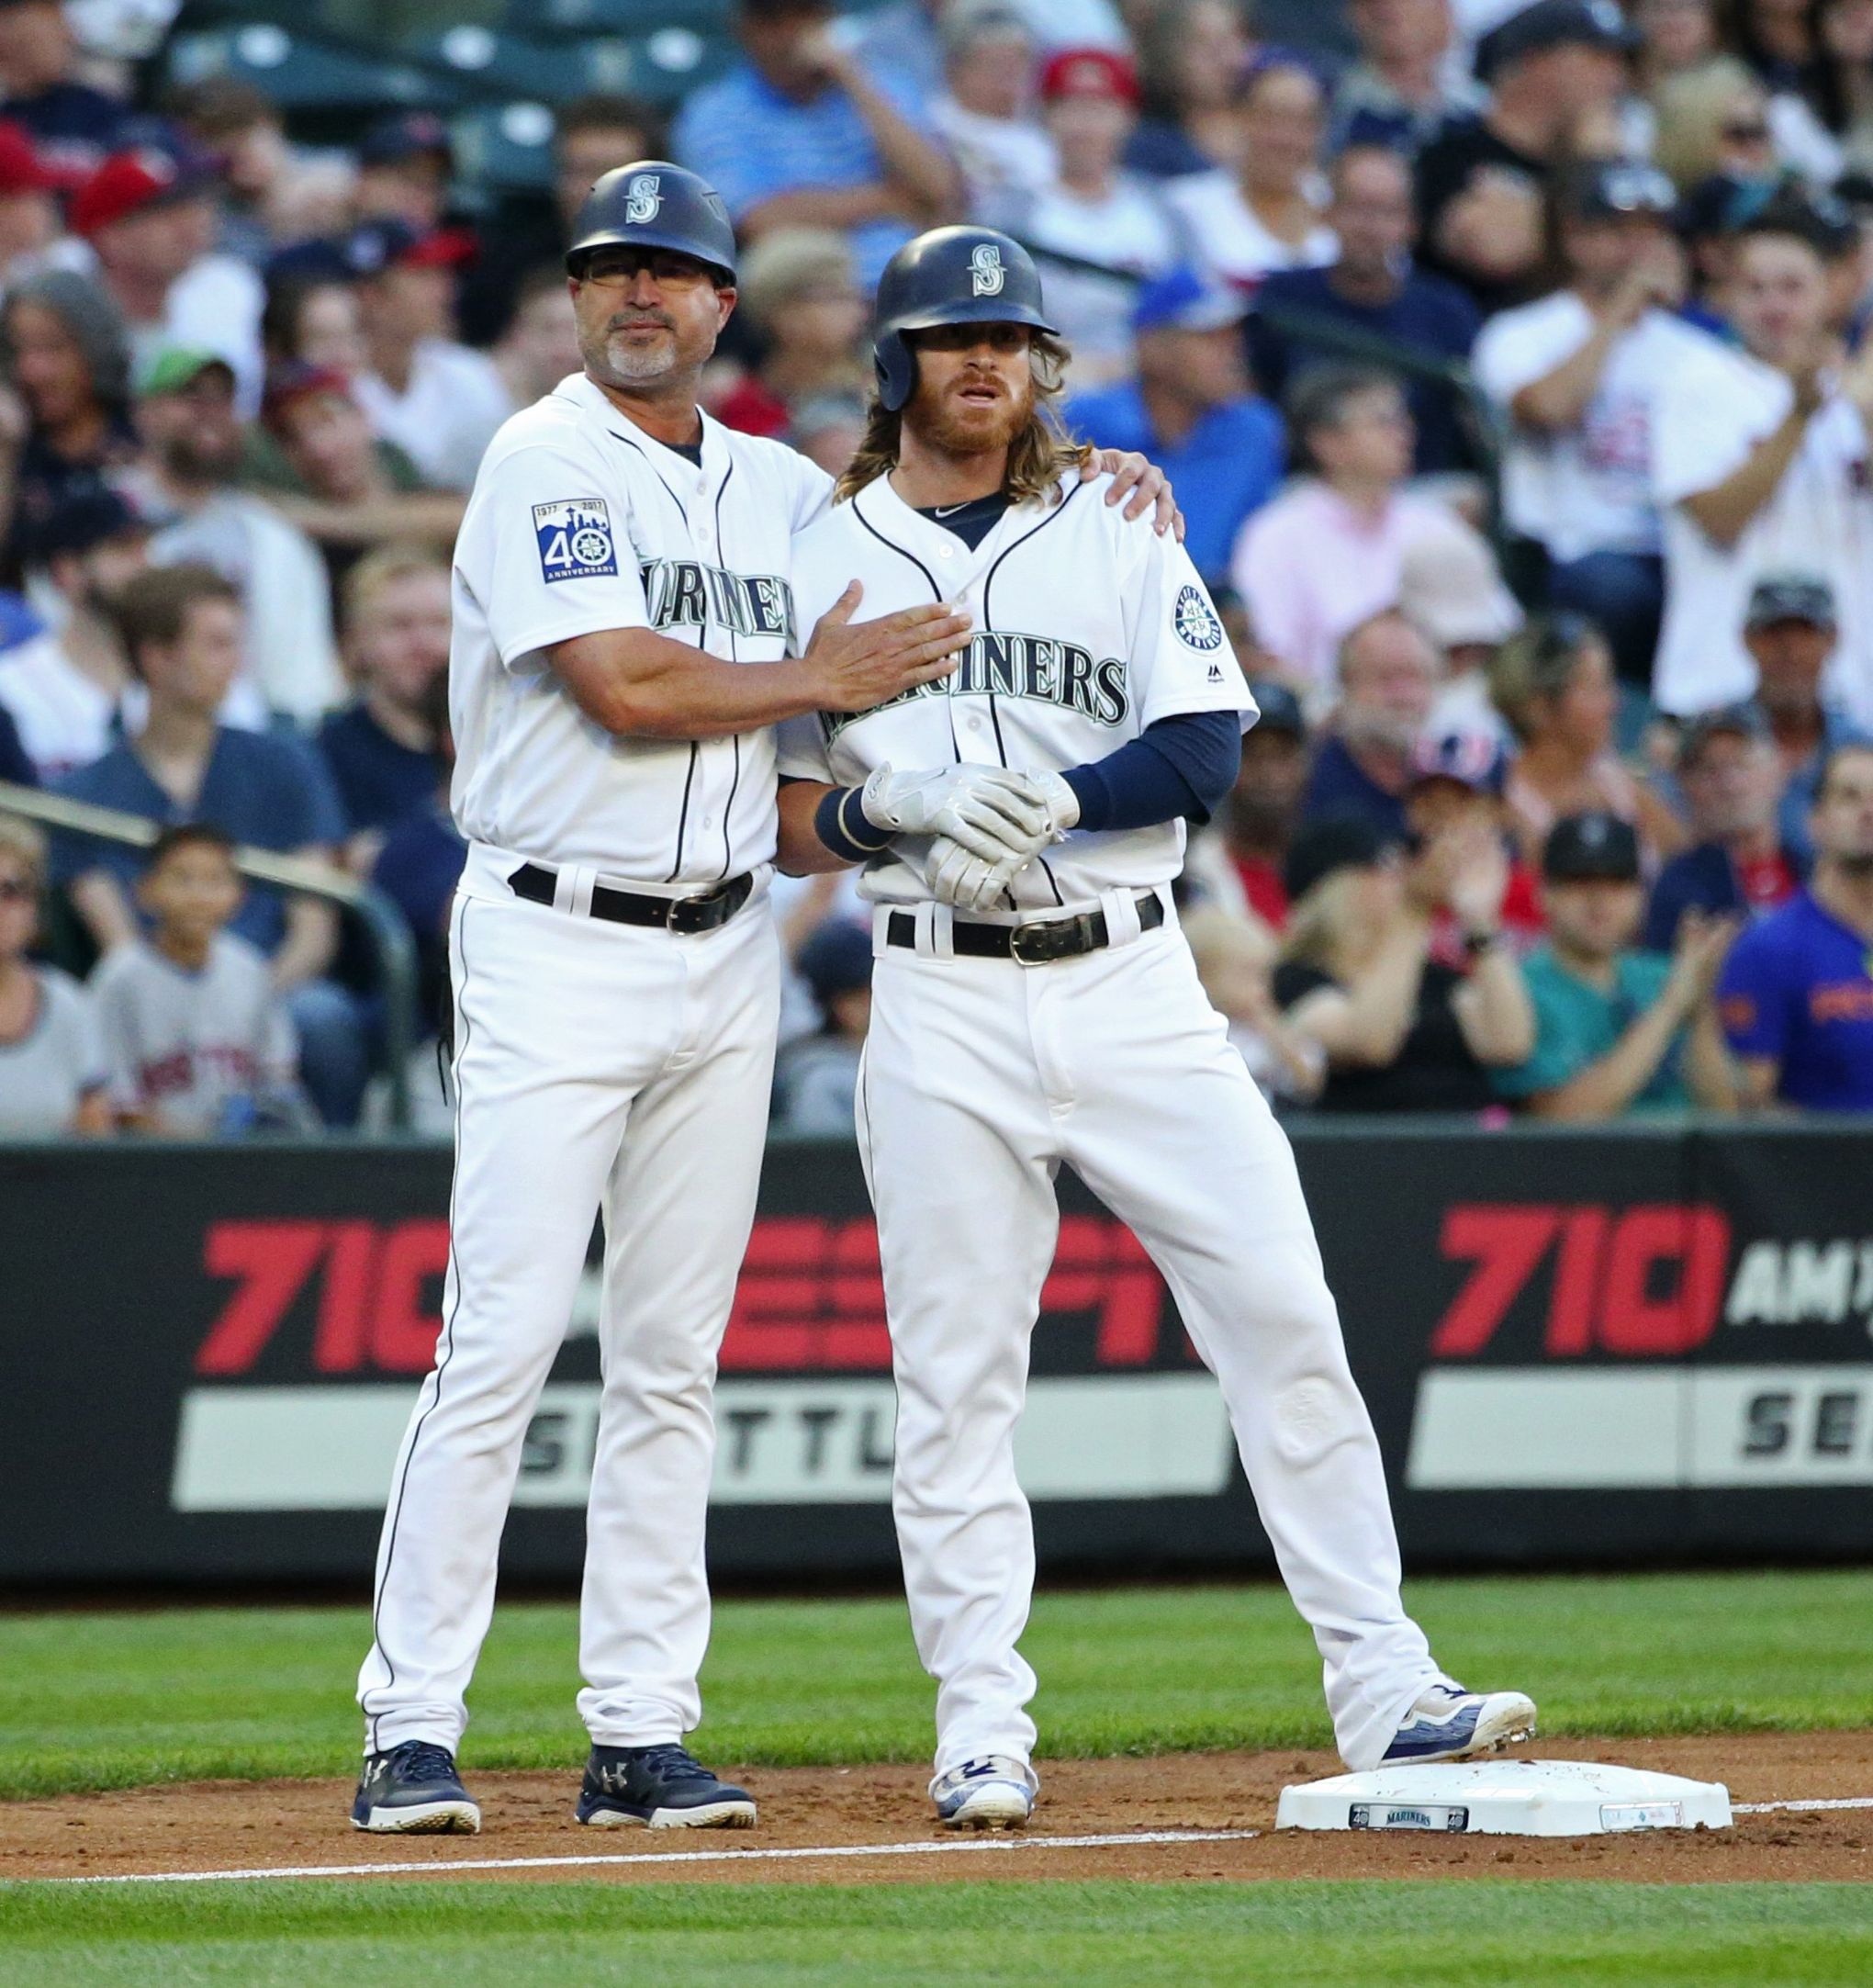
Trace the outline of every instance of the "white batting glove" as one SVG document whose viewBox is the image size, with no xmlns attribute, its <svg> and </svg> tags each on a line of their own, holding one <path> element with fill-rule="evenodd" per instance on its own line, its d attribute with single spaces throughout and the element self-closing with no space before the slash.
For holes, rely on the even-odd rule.
<svg viewBox="0 0 1873 1988">
<path fill-rule="evenodd" d="M 987 861 L 945 836 L 933 841 L 925 866 L 925 882 L 938 900 L 966 913 L 979 914 L 1002 905 L 1003 897 L 1013 879 L 1028 859 L 1007 856 Z"/>
<path fill-rule="evenodd" d="M 1016 853 L 1024 862 L 1053 835 L 1047 811 L 1027 777 L 999 767 L 970 764 L 899 774 L 886 762 L 874 770 L 861 790 L 860 810 L 870 824 L 897 833 L 942 835 L 989 863 Z"/>
<path fill-rule="evenodd" d="M 1069 782 L 1057 771 L 1028 772 L 1025 777 L 1047 813 L 1049 840 L 1063 840 L 1066 833 L 1078 823 L 1081 811 L 1079 799 Z"/>
</svg>

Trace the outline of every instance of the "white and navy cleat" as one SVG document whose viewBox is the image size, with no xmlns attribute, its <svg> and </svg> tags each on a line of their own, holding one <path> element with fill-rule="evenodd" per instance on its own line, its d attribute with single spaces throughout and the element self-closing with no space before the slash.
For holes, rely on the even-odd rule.
<svg viewBox="0 0 1873 1988">
<path fill-rule="evenodd" d="M 452 1752 L 437 1744 L 412 1740 L 366 1758 L 352 1813 L 353 1828 L 373 1833 L 479 1833 L 480 1808 L 461 1783 Z"/>
<path fill-rule="evenodd" d="M 990 1756 L 962 1763 L 936 1776 L 929 1786 L 940 1824 L 953 1829 L 1003 1830 L 1022 1827 L 1030 1818 L 1038 1789 L 1038 1779 L 1026 1762 L 1011 1756 Z"/>
<path fill-rule="evenodd" d="M 1497 1751 L 1508 1745 L 1532 1737 L 1536 1728 L 1536 1707 L 1532 1700 L 1520 1692 L 1470 1693 L 1456 1686 L 1440 1683 L 1428 1689 L 1415 1703 L 1381 1759 L 1381 1767 L 1467 1759 Z"/>
</svg>

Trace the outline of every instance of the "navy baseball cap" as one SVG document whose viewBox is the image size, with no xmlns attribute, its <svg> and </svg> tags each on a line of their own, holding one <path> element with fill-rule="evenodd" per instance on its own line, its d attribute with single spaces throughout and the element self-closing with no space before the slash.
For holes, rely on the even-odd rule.
<svg viewBox="0 0 1873 1988">
<path fill-rule="evenodd" d="M 1303 827 L 1289 848 L 1283 868 L 1283 882 L 1290 899 L 1297 902 L 1318 884 L 1341 870 L 1369 868 L 1380 863 L 1396 845 L 1372 821 L 1357 814 L 1329 815 Z"/>
<path fill-rule="evenodd" d="M 356 148 L 359 163 L 366 166 L 395 163 L 412 157 L 436 155 L 453 164 L 453 145 L 446 127 L 441 118 L 430 112 L 411 111 L 387 116 L 371 126 Z"/>
<path fill-rule="evenodd" d="M 1508 771 L 1508 759 L 1499 744 L 1484 733 L 1454 733 L 1420 739 L 1414 750 L 1410 785 L 1414 787 L 1440 781 L 1450 781 L 1475 792 L 1498 796 L 1503 792 Z"/>
<path fill-rule="evenodd" d="M 796 965 L 822 1008 L 838 994 L 869 986 L 873 975 L 873 940 L 869 929 L 848 918 L 834 917 L 818 926 L 803 943 L 796 958 Z"/>
<path fill-rule="evenodd" d="M 477 246 L 473 234 L 466 230 L 452 228 L 421 230 L 397 218 L 382 218 L 361 223 L 342 241 L 342 253 L 353 277 L 370 277 L 387 268 L 456 268 L 476 257 Z"/>
<path fill-rule="evenodd" d="M 1735 702 L 1699 713 L 1687 722 L 1681 734 L 1678 750 L 1678 769 L 1681 772 L 1692 765 L 1714 737 L 1731 736 L 1751 741 L 1765 741 L 1772 736 L 1765 713 L 1752 702 Z"/>
<path fill-rule="evenodd" d="M 1632 825 L 1606 811 L 1591 811 L 1564 817 L 1551 831 L 1542 850 L 1542 874 L 1552 882 L 1599 881 L 1637 882 L 1641 875 L 1639 844 Z"/>
<path fill-rule="evenodd" d="M 1664 221 L 1676 218 L 1679 200 L 1671 178 L 1652 165 L 1617 160 L 1604 160 L 1584 164 L 1564 179 L 1561 191 L 1565 212 L 1580 219 L 1621 219 L 1632 217 L 1649 217 Z"/>
<path fill-rule="evenodd" d="M 1640 39 L 1613 0 L 1537 0 L 1480 38 L 1475 62 L 1475 76 L 1486 84 L 1505 64 L 1565 45 L 1584 45 L 1622 54 L 1634 51 Z"/>
<path fill-rule="evenodd" d="M 100 481 L 79 486 L 21 535 L 29 542 L 22 548 L 31 561 L 43 562 L 59 554 L 81 554 L 116 539 L 150 534 L 151 525 L 119 490 Z"/>
<path fill-rule="evenodd" d="M 1756 582 L 1748 602 L 1744 629 L 1751 631 L 1786 622 L 1801 622 L 1833 631 L 1838 624 L 1833 588 L 1825 579 L 1808 575 L 1785 573 L 1766 576 Z"/>
<path fill-rule="evenodd" d="M 1307 726 L 1299 700 L 1286 685 L 1273 680 L 1261 680 L 1251 682 L 1250 688 L 1259 713 L 1254 730 L 1282 732 L 1301 739 L 1307 736 Z"/>
</svg>

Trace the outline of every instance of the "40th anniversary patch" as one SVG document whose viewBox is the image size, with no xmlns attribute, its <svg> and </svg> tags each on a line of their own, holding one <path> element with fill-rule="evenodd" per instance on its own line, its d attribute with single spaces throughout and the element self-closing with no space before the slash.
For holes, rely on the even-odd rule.
<svg viewBox="0 0 1873 1988">
<path fill-rule="evenodd" d="M 618 574 L 613 534 L 605 501 L 593 497 L 533 505 L 533 513 L 543 578 L 550 582 Z"/>
</svg>

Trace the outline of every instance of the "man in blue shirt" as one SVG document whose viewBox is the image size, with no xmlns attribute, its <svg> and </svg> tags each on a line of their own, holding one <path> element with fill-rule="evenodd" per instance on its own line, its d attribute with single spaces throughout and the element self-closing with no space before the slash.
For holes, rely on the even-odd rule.
<svg viewBox="0 0 1873 1988">
<path fill-rule="evenodd" d="M 863 284 L 872 286 L 893 252 L 920 230 L 953 217 L 960 200 L 957 176 L 947 156 L 923 129 L 915 95 L 897 80 L 870 75 L 832 33 L 833 0 L 740 0 L 735 25 L 746 60 L 724 77 L 690 95 L 676 121 L 671 138 L 676 160 L 709 182 L 722 197 L 744 244 L 783 226 L 831 228 L 847 231 Z"/>
<path fill-rule="evenodd" d="M 1495 1073 L 1497 1094 L 1525 1104 L 1534 1116 L 1579 1122 L 1698 1104 L 1715 1110 L 1734 1108 L 1733 1083 L 1710 997 L 1734 922 L 1687 913 L 1673 957 L 1634 949 L 1644 903 L 1637 837 L 1631 825 L 1611 814 L 1594 812 L 1564 817 L 1550 833 L 1542 852 L 1543 899 L 1551 938 L 1528 957 L 1522 970 L 1537 1018 L 1535 1047 L 1525 1063 Z"/>
<path fill-rule="evenodd" d="M 1277 322 L 1280 312 L 1292 311 L 1409 346 L 1428 360 L 1467 360 L 1480 323 L 1475 305 L 1457 286 L 1414 268 L 1410 253 L 1416 233 L 1410 167 L 1401 155 L 1379 145 L 1353 143 L 1339 155 L 1332 169 L 1333 200 L 1326 218 L 1340 239 L 1339 259 L 1324 267 L 1272 272 L 1262 280 L 1247 327 L 1251 367 L 1261 391 L 1279 401 L 1295 375 L 1309 365 L 1343 361 L 1345 355 Z M 1451 389 L 1433 381 L 1412 377 L 1404 384 L 1417 434 L 1413 469 L 1421 476 L 1471 466 L 1475 460 L 1460 429 L 1457 399 Z"/>
<path fill-rule="evenodd" d="M 123 587 L 114 602 L 130 664 L 148 693 L 147 714 L 129 738 L 60 782 L 61 792 L 167 825 L 207 821 L 240 843 L 314 859 L 332 859 L 344 830 L 338 802 L 317 755 L 293 736 L 233 730 L 219 724 L 216 716 L 242 660 L 242 619 L 237 590 L 207 567 L 185 565 L 146 571 Z M 230 928 L 264 953 L 301 1036 L 303 1080 L 327 1122 L 353 1123 L 368 1071 L 359 1015 L 349 995 L 322 978 L 335 955 L 339 921 L 331 904 L 256 885 L 250 889 Z M 140 930 L 131 893 L 143 863 L 140 850 L 70 833 L 54 842 L 53 870 L 102 953 L 130 941 Z"/>
<path fill-rule="evenodd" d="M 1416 751 L 1429 723 L 1441 667 L 1439 657 L 1423 634 L 1396 609 L 1372 615 L 1342 638 L 1338 661 L 1341 697 L 1318 747 L 1302 806 L 1302 825 L 1351 814 L 1368 822 L 1387 840 L 1403 843 L 1408 838 L 1404 799 L 1417 777 Z"/>
<path fill-rule="evenodd" d="M 1873 1112 L 1873 744 L 1844 745 L 1828 758 L 1810 819 L 1816 859 L 1810 886 L 1738 938 L 1719 986 L 1721 1013 L 1733 1051 L 1741 1062 L 1744 1099 L 1757 1106 L 1775 1102 L 1812 1110 Z"/>
<path fill-rule="evenodd" d="M 1161 468 L 1176 489 L 1186 517 L 1185 548 L 1210 587 L 1227 586 L 1231 548 L 1242 521 L 1273 494 L 1283 476 L 1283 427 L 1278 414 L 1252 393 L 1242 361 L 1239 327 L 1245 306 L 1235 295 L 1206 284 L 1194 271 L 1179 268 L 1144 286 L 1133 308 L 1138 377 L 1074 399 L 1067 407 L 1068 424 L 1095 444 L 1142 453 Z"/>
</svg>

